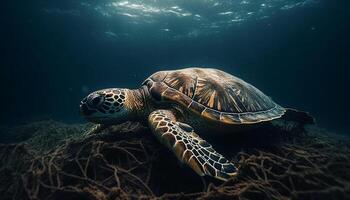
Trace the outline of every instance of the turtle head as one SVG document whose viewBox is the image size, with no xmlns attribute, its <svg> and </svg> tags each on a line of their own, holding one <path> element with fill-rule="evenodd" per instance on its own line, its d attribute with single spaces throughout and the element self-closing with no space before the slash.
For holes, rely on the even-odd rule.
<svg viewBox="0 0 350 200">
<path fill-rule="evenodd" d="M 130 114 L 129 110 L 126 105 L 127 93 L 127 89 L 112 88 L 114 89 L 107 89 L 96 91 L 90 94 L 81 101 L 80 108 L 81 115 L 87 120 L 94 123 L 105 124 L 115 124 L 122 123 L 128 120 Z"/>
</svg>

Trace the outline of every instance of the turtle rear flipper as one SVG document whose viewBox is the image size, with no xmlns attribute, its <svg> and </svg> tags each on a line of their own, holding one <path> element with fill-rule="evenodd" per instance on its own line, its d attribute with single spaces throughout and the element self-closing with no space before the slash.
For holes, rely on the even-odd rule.
<svg viewBox="0 0 350 200">
<path fill-rule="evenodd" d="M 225 181 L 231 177 L 235 176 L 237 173 L 237 168 L 230 162 L 220 154 L 214 150 L 210 144 L 198 136 L 187 124 L 176 122 L 176 118 L 172 112 L 168 110 L 158 110 L 151 113 L 149 117 L 149 124 L 152 131 L 161 142 L 174 152 L 174 153 L 181 162 L 185 163 L 193 169 L 198 175 L 202 176 L 207 175 Z"/>
<path fill-rule="evenodd" d="M 292 121 L 297 122 L 304 125 L 307 124 L 315 124 L 316 122 L 315 118 L 312 116 L 307 112 L 296 110 L 297 109 L 286 108 L 286 112 L 285 113 L 282 117 L 282 119 L 289 121 Z"/>
</svg>

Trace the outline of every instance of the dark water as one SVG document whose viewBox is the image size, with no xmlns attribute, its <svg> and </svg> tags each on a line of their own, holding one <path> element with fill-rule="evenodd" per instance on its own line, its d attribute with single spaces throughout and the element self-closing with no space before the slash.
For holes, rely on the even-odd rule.
<svg viewBox="0 0 350 200">
<path fill-rule="evenodd" d="M 350 16 L 348 1 L 324 0 L 278 0 L 188 1 L 165 0 L 161 1 L 104 1 L 73 0 L 47 1 L 38 0 L 34 1 L 7 1 L 2 7 L 0 76 L 1 86 L 1 124 L 16 124 L 46 118 L 52 118 L 67 122 L 81 122 L 77 107 L 81 98 L 96 89 L 110 87 L 122 87 L 137 88 L 145 78 L 157 70 L 174 69 L 190 66 L 200 66 L 215 67 L 236 75 L 253 84 L 271 97 L 282 106 L 292 107 L 311 112 L 322 126 L 341 133 L 346 133 L 349 113 L 349 58 L 349 22 Z"/>
</svg>

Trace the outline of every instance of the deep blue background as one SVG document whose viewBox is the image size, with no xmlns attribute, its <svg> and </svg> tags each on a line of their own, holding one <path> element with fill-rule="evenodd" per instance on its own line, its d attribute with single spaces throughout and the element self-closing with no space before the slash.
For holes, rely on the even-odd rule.
<svg viewBox="0 0 350 200">
<path fill-rule="evenodd" d="M 324 0 L 315 6 L 295 9 L 285 12 L 278 12 L 269 19 L 261 21 L 249 21 L 239 26 L 233 26 L 216 34 L 174 40 L 173 38 L 154 34 L 150 25 L 131 36 L 116 40 L 110 40 L 99 37 L 96 30 L 103 29 L 107 19 L 83 11 L 79 17 L 50 15 L 42 11 L 44 7 L 57 6 L 64 8 L 71 8 L 74 1 L 10 1 L 5 4 L 1 15 L 1 53 L 0 58 L 1 102 L 2 108 L 0 114 L 1 124 L 17 124 L 49 117 L 67 122 L 77 122 L 81 120 L 78 111 L 79 100 L 89 92 L 99 88 L 112 87 L 125 87 L 136 88 L 148 76 L 157 70 L 174 69 L 185 66 L 200 66 L 217 67 L 242 78 L 251 83 L 273 98 L 279 104 L 308 111 L 314 115 L 322 126 L 343 133 L 348 132 L 349 112 L 349 66 L 349 38 L 350 34 L 349 25 L 350 14 L 347 1 Z M 113 30 L 125 29 L 122 22 L 114 21 Z M 185 24 L 180 24 L 176 27 L 180 30 Z"/>
</svg>

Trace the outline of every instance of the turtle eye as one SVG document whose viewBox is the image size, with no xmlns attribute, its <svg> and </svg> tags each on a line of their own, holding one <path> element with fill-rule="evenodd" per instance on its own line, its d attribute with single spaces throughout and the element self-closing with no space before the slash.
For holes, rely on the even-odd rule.
<svg viewBox="0 0 350 200">
<path fill-rule="evenodd" d="M 102 104 L 104 101 L 104 97 L 98 94 L 94 94 L 89 97 L 89 101 L 88 102 L 91 107 L 95 107 L 95 108 Z"/>
<path fill-rule="evenodd" d="M 101 101 L 101 97 L 97 97 L 92 100 L 92 105 L 97 106 Z"/>
</svg>

